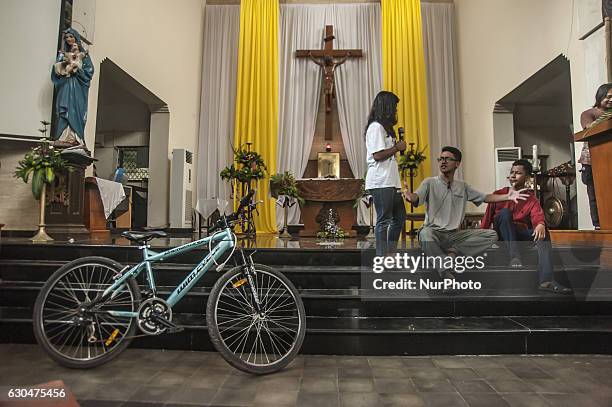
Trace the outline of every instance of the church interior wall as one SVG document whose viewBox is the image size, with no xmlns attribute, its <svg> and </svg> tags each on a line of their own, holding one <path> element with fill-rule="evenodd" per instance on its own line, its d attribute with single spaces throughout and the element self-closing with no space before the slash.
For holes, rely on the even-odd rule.
<svg viewBox="0 0 612 407">
<path fill-rule="evenodd" d="M 31 190 L 31 183 L 26 184 L 21 180 L 13 177 L 14 170 L 17 166 L 19 161 L 23 159 L 25 153 L 36 144 L 29 142 L 0 140 L 2 144 L 0 151 L 0 222 L 5 224 L 4 230 L 34 230 L 38 226 L 39 212 L 39 206 L 38 201 L 34 200 Z"/>
<path fill-rule="evenodd" d="M 195 149 L 200 103 L 202 43 L 204 0 L 184 0 L 179 3 L 162 0 L 136 0 L 125 2 L 114 0 L 96 1 L 96 30 L 95 43 L 90 49 L 92 57 L 97 67 L 104 58 L 110 58 L 145 87 L 167 103 L 170 113 L 170 125 L 169 148 L 180 148 Z M 88 113 L 90 118 L 86 130 L 89 143 L 93 140 L 97 104 L 99 75 L 90 92 Z"/>
<path fill-rule="evenodd" d="M 579 40 L 579 3 L 571 0 L 454 0 L 456 12 L 460 95 L 460 109 L 462 117 L 462 144 L 464 151 L 464 178 L 476 188 L 487 191 L 494 187 L 494 159 L 493 110 L 496 102 L 560 54 L 564 54 L 570 61 L 574 131 L 579 130 L 578 126 L 580 113 L 591 105 L 596 86 L 586 83 L 589 77 L 598 76 L 591 71 L 599 71 L 604 65 L 604 58 L 595 59 L 596 63 L 585 65 L 585 56 L 588 50 L 588 42 Z M 578 181 L 579 228 L 590 228 L 586 188 Z M 604 31 L 600 30 L 592 38 L 602 38 Z M 490 172 L 481 169 L 490 168 Z"/>
<path fill-rule="evenodd" d="M 563 123 L 560 119 L 566 116 L 567 107 L 563 106 L 519 106 L 515 111 L 515 119 L 518 123 L 515 126 L 515 140 L 516 146 L 522 147 L 523 154 L 531 154 L 532 149 L 532 145 L 537 144 L 539 148 L 538 155 L 548 155 L 546 165 L 548 170 L 570 160 L 570 145 L 572 138 L 570 123 Z"/>
<path fill-rule="evenodd" d="M 95 141 L 95 155 L 98 160 L 96 164 L 96 172 L 98 177 L 110 179 L 114 176 L 118 159 L 118 147 L 134 147 L 149 146 L 150 132 L 150 112 L 147 105 L 112 81 L 104 81 L 103 89 L 99 93 L 97 112 L 97 121 Z"/>
<path fill-rule="evenodd" d="M 0 136 L 7 137 L 0 140 L 0 222 L 5 224 L 5 230 L 26 229 L 35 229 L 38 223 L 38 203 L 32 198 L 31 185 L 13 177 L 14 170 L 21 159 L 35 144 L 28 142 L 16 141 L 9 138 L 22 136 L 36 138 L 40 137 L 41 120 L 51 120 L 53 86 L 50 80 L 50 74 L 56 55 L 56 34 L 58 29 L 60 12 L 60 2 L 44 0 L 5 0 L 0 3 L 0 58 L 4 61 L 15 61 L 0 77 Z"/>
<path fill-rule="evenodd" d="M 114 0 L 96 1 L 96 30 L 95 43 L 90 49 L 96 68 L 104 58 L 109 58 L 142 85 L 166 103 L 169 116 L 167 141 L 163 140 L 164 151 L 156 152 L 155 160 L 167 158 L 167 165 L 160 168 L 165 174 L 158 174 L 157 178 L 168 184 L 171 151 L 175 148 L 185 148 L 195 153 L 199 121 L 201 83 L 204 0 L 182 0 L 178 2 L 170 2 L 163 0 L 136 0 L 125 2 Z M 86 130 L 88 146 L 94 141 L 99 83 L 99 74 L 92 82 L 89 98 L 88 121 Z M 168 223 L 167 202 L 151 202 L 155 207 L 150 208 L 153 212 L 148 217 L 158 226 Z M 159 191 L 167 191 L 169 185 L 160 185 Z M 155 139 L 166 137 L 156 132 Z M 155 120 L 152 115 L 151 124 Z"/>
</svg>

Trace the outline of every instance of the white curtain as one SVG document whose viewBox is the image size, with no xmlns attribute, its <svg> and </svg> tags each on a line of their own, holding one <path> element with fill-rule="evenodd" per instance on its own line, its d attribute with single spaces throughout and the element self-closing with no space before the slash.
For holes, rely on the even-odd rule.
<svg viewBox="0 0 612 407">
<path fill-rule="evenodd" d="M 326 24 L 333 24 L 336 37 L 334 48 L 363 49 L 364 58 L 352 58 L 336 70 L 336 90 L 341 132 L 347 157 L 355 178 L 364 177 L 366 171 L 364 129 L 371 104 L 376 94 L 382 88 L 381 29 L 380 4 L 332 4 L 326 5 L 281 5 L 279 39 L 279 136 L 277 168 L 279 172 L 289 171 L 299 178 L 304 174 L 312 144 L 321 89 L 321 68 L 306 58 L 295 58 L 295 49 L 320 49 L 323 45 L 323 32 Z M 228 199 L 229 187 L 219 179 L 219 171 L 232 162 L 232 152 L 239 24 L 239 6 L 206 6 L 199 143 L 197 159 L 198 188 L 196 209 L 206 217 L 217 207 L 216 198 Z M 453 3 L 422 3 L 424 48 L 427 69 L 430 134 L 430 149 L 433 159 L 443 145 L 459 146 L 460 134 L 456 72 L 456 46 L 454 38 Z M 358 224 L 369 224 L 369 211 L 362 205 L 358 212 Z M 298 223 L 300 214 L 297 205 L 290 210 L 288 223 Z M 283 211 L 277 209 L 277 225 L 281 227 Z M 437 173 L 436 162 L 432 159 L 432 170 Z"/>
<path fill-rule="evenodd" d="M 458 103 L 458 86 L 457 73 L 454 13 L 454 3 L 422 3 L 421 8 L 423 24 L 423 35 L 425 59 L 427 71 L 430 152 L 432 159 L 430 161 L 433 175 L 438 173 L 438 167 L 435 159 L 443 146 L 448 145 L 460 148 L 460 117 Z"/>
<path fill-rule="evenodd" d="M 364 58 L 352 58 L 336 70 L 336 88 L 341 134 L 349 163 L 356 178 L 364 177 L 366 171 L 364 129 L 372 100 L 381 87 L 381 31 L 380 4 L 352 4 L 348 5 L 281 5 L 280 32 L 280 53 L 279 104 L 280 108 L 279 127 L 278 172 L 290 171 L 298 178 L 302 176 L 306 168 L 314 134 L 321 89 L 321 68 L 306 58 L 295 58 L 295 49 L 319 49 L 323 47 L 324 25 L 333 25 L 336 38 L 334 48 L 363 49 Z M 288 223 L 298 223 L 300 214 L 297 204 L 289 210 Z M 363 205 L 358 212 L 358 223 L 366 225 L 369 221 L 369 212 Z M 277 226 L 281 227 L 283 220 L 283 210 L 277 207 Z"/>
<path fill-rule="evenodd" d="M 240 10 L 238 5 L 223 6 L 211 5 L 205 8 L 204 40 L 203 55 L 201 104 L 197 162 L 197 197 L 196 210 L 205 217 L 210 216 L 217 207 L 217 198 L 228 199 L 230 192 L 229 185 L 220 179 L 219 174 L 221 170 L 232 162 L 233 156 L 232 151 L 234 127 L 240 18 Z"/>
<path fill-rule="evenodd" d="M 336 70 L 335 80 L 340 127 L 344 146 L 350 166 L 355 178 L 364 178 L 367 170 L 365 139 L 365 127 L 371 106 L 376 94 L 382 89 L 382 62 L 381 13 L 380 4 L 350 4 L 346 5 L 334 5 L 330 7 L 326 24 L 333 24 L 337 39 L 335 47 L 342 49 L 362 49 L 364 57 L 352 59 Z M 358 224 L 364 225 L 369 223 L 369 210 L 362 202 L 358 208 Z"/>
<path fill-rule="evenodd" d="M 279 50 L 279 123 L 277 157 L 277 172 L 289 171 L 297 178 L 301 178 L 306 168 L 314 134 L 321 87 L 321 68 L 307 58 L 295 58 L 295 51 L 299 49 L 317 49 L 321 48 L 326 6 L 314 5 L 281 5 L 280 11 Z M 299 223 L 300 213 L 299 206 L 295 205 L 288 210 L 288 224 Z M 283 227 L 283 208 L 277 207 L 276 216 L 278 230 Z"/>
</svg>

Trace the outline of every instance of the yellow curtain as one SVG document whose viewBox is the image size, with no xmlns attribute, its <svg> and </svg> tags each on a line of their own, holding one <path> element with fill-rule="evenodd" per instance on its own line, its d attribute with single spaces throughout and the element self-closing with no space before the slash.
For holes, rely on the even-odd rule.
<svg viewBox="0 0 612 407">
<path fill-rule="evenodd" d="M 276 233 L 275 220 L 275 201 L 269 198 L 269 175 L 276 173 L 276 154 L 278 119 L 278 40 L 279 6 L 278 0 L 242 0 L 240 8 L 240 27 L 237 93 L 236 103 L 234 148 L 244 147 L 245 143 L 250 142 L 252 150 L 260 153 L 268 169 L 265 179 L 258 181 L 256 199 L 265 201 L 259 209 L 259 216 L 255 215 L 255 224 L 258 233 Z"/>
<path fill-rule="evenodd" d="M 421 150 L 427 146 L 425 153 L 428 159 L 419 166 L 413 187 L 417 188 L 421 181 L 430 175 L 430 160 L 428 123 L 426 70 L 423 46 L 421 13 L 419 0 L 381 0 L 382 22 L 382 51 L 383 73 L 383 88 L 396 94 L 401 99 L 398 108 L 398 126 L 404 127 L 406 143 L 415 142 L 415 148 Z M 417 208 L 423 210 L 424 206 Z"/>
</svg>

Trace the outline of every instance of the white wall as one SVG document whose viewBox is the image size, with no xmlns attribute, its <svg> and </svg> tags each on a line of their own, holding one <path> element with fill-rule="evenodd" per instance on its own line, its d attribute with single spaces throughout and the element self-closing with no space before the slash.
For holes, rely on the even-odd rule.
<svg viewBox="0 0 612 407">
<path fill-rule="evenodd" d="M 89 49 L 98 73 L 92 82 L 89 98 L 88 120 L 86 128 L 86 141 L 89 147 L 93 145 L 96 123 L 97 99 L 99 80 L 99 64 L 105 57 L 110 59 L 167 104 L 170 112 L 170 123 L 169 156 L 173 148 L 186 148 L 194 152 L 196 144 L 200 103 L 204 0 L 184 0 L 178 1 L 156 0 L 105 0 L 96 2 L 95 32 L 95 44 Z"/>
<path fill-rule="evenodd" d="M 599 71 L 604 64 L 603 59 L 585 69 L 586 41 L 578 41 L 578 4 L 586 1 L 558 0 L 454 0 L 456 7 L 461 112 L 462 116 L 462 144 L 464 148 L 464 178 L 475 187 L 488 192 L 494 187 L 493 126 L 493 109 L 496 101 L 508 93 L 560 54 L 566 55 L 570 61 L 574 126 L 578 131 L 579 116 L 592 102 L 595 88 L 587 92 L 586 77 L 596 76 L 592 71 Z M 578 181 L 579 226 L 584 229 L 590 226 L 585 189 Z M 592 41 L 599 41 L 603 36 L 603 30 L 599 30 Z M 482 171 L 489 167 L 492 171 Z"/>
<path fill-rule="evenodd" d="M 58 30 L 60 18 L 60 0 L 1 0 L 0 5 L 0 59 L 2 63 L 0 70 L 0 134 L 19 136 L 39 137 L 40 120 L 50 121 L 53 91 L 50 75 L 57 53 Z"/>
</svg>

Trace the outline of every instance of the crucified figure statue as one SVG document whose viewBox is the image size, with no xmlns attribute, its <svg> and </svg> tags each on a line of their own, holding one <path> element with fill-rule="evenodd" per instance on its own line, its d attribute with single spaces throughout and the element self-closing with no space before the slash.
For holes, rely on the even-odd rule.
<svg viewBox="0 0 612 407">
<path fill-rule="evenodd" d="M 315 58 L 310 51 L 308 54 L 309 58 L 315 63 L 323 68 L 324 80 L 324 92 L 326 99 L 326 111 L 330 113 L 332 104 L 332 99 L 335 99 L 334 74 L 336 68 L 344 63 L 351 55 L 351 53 L 347 51 L 346 55 L 339 60 L 334 60 L 334 58 L 330 56 L 325 56 L 321 58 Z"/>
</svg>

